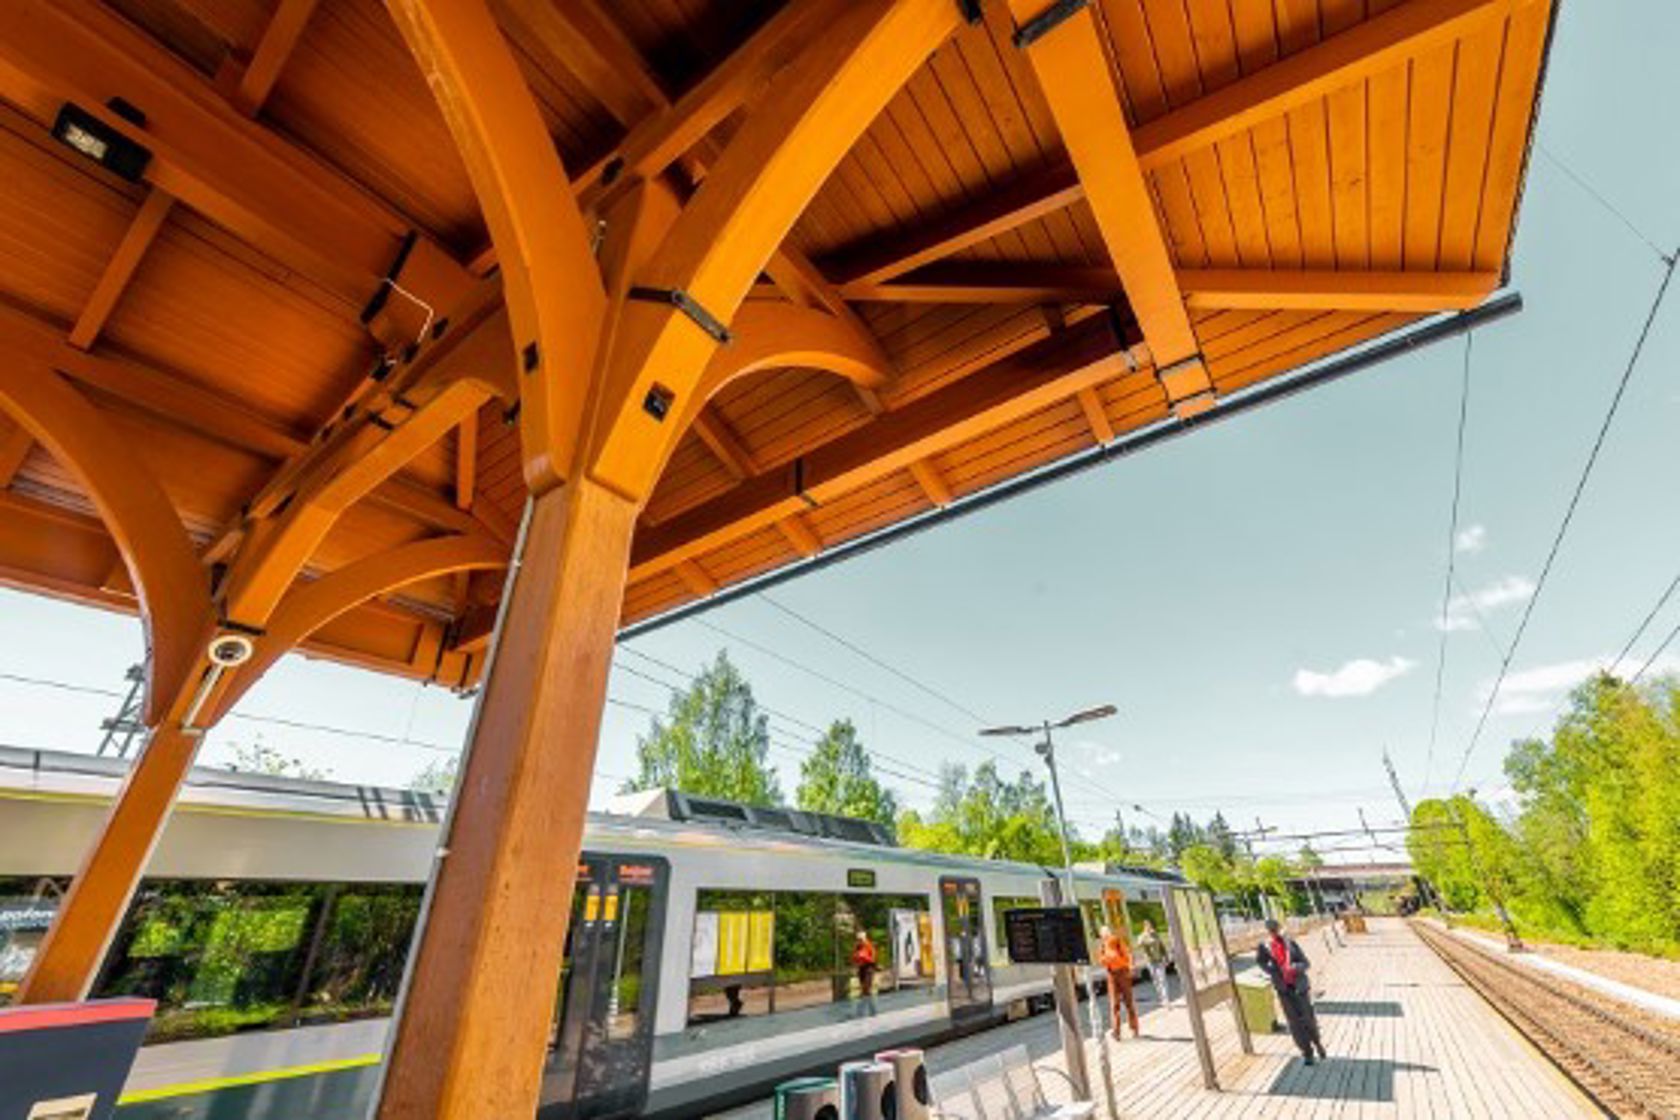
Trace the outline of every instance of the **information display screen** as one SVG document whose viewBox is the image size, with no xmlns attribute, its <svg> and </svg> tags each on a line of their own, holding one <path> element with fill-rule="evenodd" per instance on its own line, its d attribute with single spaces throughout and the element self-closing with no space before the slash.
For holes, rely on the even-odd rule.
<svg viewBox="0 0 1680 1120">
<path fill-rule="evenodd" d="M 1091 961 L 1080 914 L 1076 907 L 1014 908 L 1004 913 L 1005 931 L 1009 958 L 1012 963 L 1067 964 L 1087 964 Z"/>
</svg>

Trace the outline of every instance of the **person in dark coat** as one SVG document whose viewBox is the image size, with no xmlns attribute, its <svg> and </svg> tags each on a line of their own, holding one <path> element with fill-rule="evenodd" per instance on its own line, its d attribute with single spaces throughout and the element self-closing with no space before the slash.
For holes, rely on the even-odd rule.
<svg viewBox="0 0 1680 1120">
<path fill-rule="evenodd" d="M 1280 925 L 1274 918 L 1266 921 L 1268 936 L 1257 949 L 1256 963 L 1271 981 L 1282 1007 L 1293 1040 L 1303 1055 L 1304 1065 L 1315 1065 L 1314 1050 L 1320 1058 L 1326 1056 L 1312 1003 L 1308 971 L 1311 963 L 1298 943 L 1282 933 Z"/>
</svg>

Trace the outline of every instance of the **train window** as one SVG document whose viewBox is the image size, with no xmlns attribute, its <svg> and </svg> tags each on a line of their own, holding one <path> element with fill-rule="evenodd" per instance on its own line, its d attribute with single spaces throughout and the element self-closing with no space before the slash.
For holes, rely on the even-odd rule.
<svg viewBox="0 0 1680 1120">
<path fill-rule="evenodd" d="M 843 1015 L 870 1014 L 918 989 L 932 990 L 935 983 L 934 949 L 929 901 L 925 896 L 866 893 L 800 892 L 757 893 L 703 890 L 698 893 L 690 972 L 688 1025 L 703 1026 L 760 1015 L 825 1014 L 821 1009 L 847 1004 Z M 863 949 L 859 934 L 867 935 L 868 949 Z"/>
<path fill-rule="evenodd" d="M 420 901 L 419 885 L 362 885 L 150 880 L 141 884 L 93 991 L 96 996 L 135 995 L 158 1000 L 159 1007 L 147 1035 L 150 1042 L 209 1037 L 245 1030 L 389 1014 L 397 992 Z"/>
<path fill-rule="evenodd" d="M 770 893 L 701 890 L 698 894 L 691 949 L 689 1025 L 767 1014 L 772 1010 L 771 991 L 773 980 L 775 913 Z"/>
<path fill-rule="evenodd" d="M 994 896 L 992 900 L 993 911 L 994 933 L 990 949 L 994 965 L 1005 966 L 1009 964 L 1007 952 L 1007 939 L 1005 927 L 1005 915 L 1012 910 L 1041 907 L 1045 904 L 1037 897 L 1023 896 Z"/>
</svg>

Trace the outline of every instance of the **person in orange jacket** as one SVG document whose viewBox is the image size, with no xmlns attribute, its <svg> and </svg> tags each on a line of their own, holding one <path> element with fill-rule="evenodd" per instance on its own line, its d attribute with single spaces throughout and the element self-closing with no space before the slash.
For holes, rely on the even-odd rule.
<svg viewBox="0 0 1680 1120">
<path fill-rule="evenodd" d="M 1103 926 L 1100 931 L 1101 944 L 1100 961 L 1108 975 L 1108 990 L 1112 1022 L 1112 1036 L 1117 1040 L 1122 1038 L 1120 1025 L 1122 1002 L 1134 1037 L 1139 1035 L 1139 1021 L 1133 991 L 1133 961 L 1131 947 L 1123 935 L 1115 933 L 1111 927 Z"/>
<path fill-rule="evenodd" d="M 877 951 L 865 930 L 859 930 L 856 935 L 856 943 L 852 955 L 852 964 L 856 970 L 862 997 L 867 1000 L 873 997 L 874 979 L 877 969 Z"/>
</svg>

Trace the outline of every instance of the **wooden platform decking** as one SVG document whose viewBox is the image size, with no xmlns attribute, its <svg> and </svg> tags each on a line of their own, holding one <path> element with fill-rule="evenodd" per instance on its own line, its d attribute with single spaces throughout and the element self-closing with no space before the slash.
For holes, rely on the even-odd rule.
<svg viewBox="0 0 1680 1120">
<path fill-rule="evenodd" d="M 1273 1118 L 1312 1120 L 1334 1117 L 1463 1118 L 1570 1118 L 1602 1115 L 1587 1098 L 1476 995 L 1398 920 L 1373 921 L 1370 934 L 1345 936 L 1345 945 L 1327 953 L 1322 934 L 1311 935 L 1305 947 L 1314 960 L 1314 985 L 1321 1030 L 1331 1058 L 1313 1067 L 1304 1066 L 1284 1032 L 1255 1038 L 1255 1056 L 1242 1055 L 1230 1016 L 1218 1012 L 1210 1019 L 1223 1093 L 1204 1091 L 1192 1043 L 1149 1039 L 1109 1044 L 1122 1116 L 1179 1120 Z M 1160 1038 L 1189 1040 L 1188 1015 L 1179 1010 L 1148 1016 L 1144 1033 Z"/>
<path fill-rule="evenodd" d="M 1555 1120 L 1603 1116 L 1598 1108 L 1451 971 L 1398 920 L 1377 920 L 1366 935 L 1345 936 L 1345 944 L 1327 953 L 1323 933 L 1312 933 L 1302 943 L 1313 961 L 1314 989 L 1329 1060 L 1305 1068 L 1284 1032 L 1254 1038 L 1255 1055 L 1242 1055 L 1231 1016 L 1221 1007 L 1209 1019 L 1223 1092 L 1205 1091 L 1184 1008 L 1147 1011 L 1140 1040 L 1105 1041 L 1114 1072 L 1119 1115 L 1127 1120 L 1327 1120 L 1331 1118 L 1397 1118 L 1401 1120 Z M 1042 1016 L 929 1051 L 929 1067 L 942 1115 L 963 1120 L 1016 1120 L 1034 1115 L 1035 1107 L 1069 1100 L 1052 1017 Z M 746 1120 L 753 1113 L 743 1110 L 729 1116 Z M 1096 1117 L 1106 1116 L 1100 1096 Z M 1100 1067 L 1091 1053 L 1093 1078 Z"/>
</svg>

